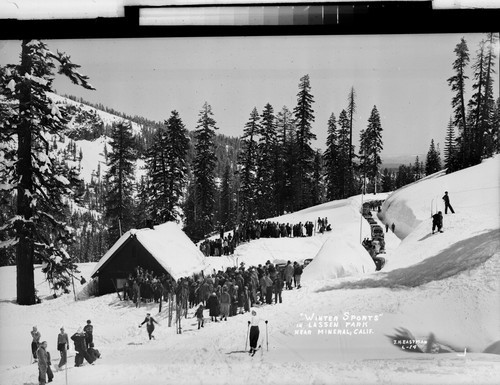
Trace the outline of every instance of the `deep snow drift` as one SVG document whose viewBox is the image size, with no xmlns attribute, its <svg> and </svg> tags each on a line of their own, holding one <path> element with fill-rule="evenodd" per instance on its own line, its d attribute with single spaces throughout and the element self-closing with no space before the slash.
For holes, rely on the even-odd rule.
<svg viewBox="0 0 500 385">
<path fill-rule="evenodd" d="M 37 384 L 37 366 L 30 363 L 30 332 L 33 325 L 37 325 L 56 365 L 58 356 L 55 345 L 59 327 L 64 325 L 71 336 L 89 318 L 94 325 L 96 346 L 104 356 L 94 364 L 74 369 L 74 350 L 70 350 L 68 384 L 332 384 L 495 384 L 500 370 L 500 355 L 487 353 L 498 351 L 500 315 L 499 188 L 499 157 L 469 169 L 449 175 L 435 175 L 393 193 L 352 198 L 328 203 L 274 219 L 280 222 L 314 221 L 319 217 L 327 217 L 334 231 L 311 237 L 287 239 L 261 239 L 239 246 L 234 257 L 206 258 L 210 269 L 236 265 L 243 261 L 248 266 L 271 260 L 298 260 L 316 258 L 304 271 L 303 289 L 283 292 L 283 304 L 263 306 L 257 309 L 267 325 L 262 321 L 260 342 L 263 347 L 254 358 L 244 353 L 248 315 L 240 315 L 218 323 L 206 322 L 203 329 L 197 331 L 194 318 L 183 319 L 183 334 L 177 335 L 173 326 L 169 328 L 165 309 L 159 314 L 156 305 L 148 304 L 138 308 L 111 295 L 75 302 L 73 294 L 52 299 L 38 267 L 35 271 L 38 291 L 44 300 L 40 305 L 26 307 L 15 305 L 15 267 L 0 268 L 0 384 Z M 381 272 L 367 271 L 370 259 L 358 242 L 368 234 L 368 224 L 362 220 L 359 211 L 362 199 L 386 199 L 381 215 L 382 220 L 396 224 L 396 235 L 386 232 L 387 264 Z M 430 235 L 430 209 L 432 200 L 436 195 L 440 204 L 444 191 L 449 191 L 456 214 L 444 215 L 445 233 Z M 157 340 L 148 342 L 145 330 L 137 328 L 148 310 L 160 323 L 155 332 Z M 81 264 L 82 275 L 87 279 L 96 264 Z M 65 372 L 55 372 L 54 384 L 66 384 Z M 411 351 L 402 351 L 400 343 L 413 338 L 415 343 L 405 344 Z M 410 331 L 411 335 L 394 337 L 402 327 Z M 448 353 L 415 353 L 416 346 L 422 350 L 443 351 Z M 82 290 L 82 285 L 75 281 L 77 291 Z"/>
</svg>

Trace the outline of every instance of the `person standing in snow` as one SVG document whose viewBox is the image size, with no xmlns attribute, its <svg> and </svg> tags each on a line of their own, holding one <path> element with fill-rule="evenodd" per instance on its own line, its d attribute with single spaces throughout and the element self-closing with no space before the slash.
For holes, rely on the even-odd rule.
<svg viewBox="0 0 500 385">
<path fill-rule="evenodd" d="M 93 325 L 91 324 L 91 320 L 87 320 L 87 323 L 83 329 L 84 333 L 85 331 L 85 335 L 86 345 L 88 349 L 93 341 Z"/>
<path fill-rule="evenodd" d="M 227 321 L 227 317 L 229 314 L 230 307 L 231 301 L 231 297 L 229 293 L 228 292 L 227 286 L 224 285 L 223 289 L 222 287 L 222 292 L 220 296 L 220 302 L 221 312 L 220 316 L 221 316 L 220 320 L 222 321 L 224 318 L 226 322 Z"/>
<path fill-rule="evenodd" d="M 31 333 L 32 338 L 31 347 L 33 358 L 35 361 L 36 363 L 37 359 L 37 353 L 38 347 L 39 349 L 41 335 L 36 326 L 33 326 Z"/>
<path fill-rule="evenodd" d="M 250 326 L 249 340 L 250 348 L 249 354 L 254 355 L 257 349 L 257 343 L 259 338 L 260 332 L 259 327 L 260 317 L 257 316 L 257 313 L 255 309 L 251 309 L 251 320 L 248 321 L 248 325 Z"/>
<path fill-rule="evenodd" d="M 296 262 L 294 262 L 294 278 L 297 289 L 300 289 L 301 287 L 301 277 L 303 270 L 302 266 Z"/>
<path fill-rule="evenodd" d="M 200 327 L 204 327 L 204 318 L 203 313 L 204 309 L 203 304 L 200 303 L 198 308 L 195 313 L 196 318 L 197 317 L 198 325 L 198 329 L 199 331 Z"/>
<path fill-rule="evenodd" d="M 443 222 L 443 218 L 442 213 L 440 210 L 439 212 L 433 215 L 432 218 L 432 234 L 434 234 L 436 227 L 439 232 L 443 232 L 442 230 Z"/>
<path fill-rule="evenodd" d="M 67 361 L 67 351 L 69 348 L 69 340 L 68 336 L 65 332 L 63 327 L 61 327 L 60 332 L 58 335 L 57 344 L 57 348 L 60 353 L 61 358 L 59 363 L 58 366 L 59 369 L 63 367 L 66 363 Z"/>
<path fill-rule="evenodd" d="M 290 260 L 289 260 L 286 265 L 284 270 L 285 274 L 286 288 L 289 290 L 293 289 L 292 288 L 292 281 L 294 272 L 294 268 Z"/>
<path fill-rule="evenodd" d="M 38 361 L 39 379 L 39 385 L 45 385 L 47 381 L 47 374 L 48 376 L 48 382 L 52 382 L 53 376 L 52 371 L 50 367 L 50 354 L 46 351 L 47 346 L 47 342 L 43 341 L 39 346 L 36 352 L 37 357 Z"/>
<path fill-rule="evenodd" d="M 149 340 L 154 339 L 156 338 L 151 334 L 154 332 L 155 327 L 154 325 L 155 323 L 159 325 L 159 323 L 152 317 L 151 317 L 150 313 L 147 313 L 146 317 L 143 322 L 142 322 L 139 326 L 140 329 L 144 323 L 146 323 Z"/>
<path fill-rule="evenodd" d="M 445 214 L 447 214 L 448 207 L 451 211 L 451 213 L 455 213 L 450 203 L 448 192 L 449 191 L 445 191 L 445 195 L 441 198 L 444 200 L 445 204 Z"/>
<path fill-rule="evenodd" d="M 213 292 L 209 297 L 206 302 L 206 305 L 209 310 L 209 317 L 210 315 L 212 321 L 217 322 L 218 322 L 217 317 L 219 316 L 220 310 L 220 306 L 219 301 L 215 292 Z"/>
</svg>

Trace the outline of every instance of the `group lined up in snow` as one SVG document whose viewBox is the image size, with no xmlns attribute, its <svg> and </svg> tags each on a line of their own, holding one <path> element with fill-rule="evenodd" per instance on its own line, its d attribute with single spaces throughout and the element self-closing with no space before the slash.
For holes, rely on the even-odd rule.
<svg viewBox="0 0 500 385">
<path fill-rule="evenodd" d="M 93 364 L 101 355 L 99 351 L 94 347 L 93 338 L 93 326 L 90 320 L 87 320 L 87 324 L 83 328 L 79 328 L 76 333 L 70 336 L 74 343 L 76 353 L 75 358 L 75 368 L 83 365 L 84 358 L 89 364 Z M 53 382 L 54 374 L 51 367 L 51 358 L 50 353 L 47 349 L 48 345 L 47 341 L 41 341 L 41 333 L 35 325 L 31 333 L 32 339 L 31 346 L 31 350 L 34 361 L 38 363 L 39 381 L 39 385 L 44 385 L 48 382 Z M 57 337 L 57 349 L 60 354 L 60 360 L 53 370 L 57 371 L 62 370 L 67 363 L 67 353 L 70 348 L 68 335 L 65 331 L 64 327 L 60 327 L 60 332 Z"/>
<path fill-rule="evenodd" d="M 332 229 L 327 218 L 318 218 L 316 226 L 311 220 L 304 223 L 300 222 L 298 224 L 282 223 L 267 221 L 255 221 L 237 226 L 225 236 L 224 227 L 221 227 L 219 238 L 215 239 L 207 239 L 200 244 L 200 249 L 205 256 L 212 256 L 233 255 L 236 247 L 242 243 L 262 238 L 287 238 L 313 236 L 315 232 L 323 233 Z"/>
</svg>

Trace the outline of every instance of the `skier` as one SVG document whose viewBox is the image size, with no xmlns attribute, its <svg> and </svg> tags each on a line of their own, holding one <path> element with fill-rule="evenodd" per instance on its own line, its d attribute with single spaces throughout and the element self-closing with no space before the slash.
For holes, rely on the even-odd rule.
<svg viewBox="0 0 500 385">
<path fill-rule="evenodd" d="M 198 308 L 195 313 L 196 318 L 197 316 L 198 324 L 198 329 L 199 331 L 200 327 L 204 327 L 204 321 L 203 312 L 204 308 L 202 303 L 200 303 Z"/>
<path fill-rule="evenodd" d="M 139 328 L 141 328 L 144 323 L 146 323 L 149 340 L 154 339 L 156 338 L 152 335 L 152 334 L 155 328 L 154 323 L 159 324 L 153 317 L 151 317 L 150 313 L 147 313 L 146 317 L 143 322 L 139 325 Z"/>
<path fill-rule="evenodd" d="M 250 345 L 250 349 L 249 354 L 253 356 L 255 353 L 257 349 L 257 344 L 259 337 L 260 332 L 259 327 L 260 317 L 257 316 L 257 313 L 255 309 L 252 309 L 251 314 L 252 315 L 251 320 L 248 321 L 248 325 L 250 326 L 249 341 Z"/>
<path fill-rule="evenodd" d="M 87 323 L 83 329 L 83 330 L 85 333 L 85 338 L 87 349 L 93 341 L 93 325 L 91 325 L 91 320 L 87 320 Z"/>
<path fill-rule="evenodd" d="M 37 353 L 38 347 L 39 349 L 41 335 L 36 326 L 33 326 L 33 330 L 31 332 L 32 339 L 31 346 L 32 354 L 35 362 L 37 362 Z"/>
<path fill-rule="evenodd" d="M 442 212 L 440 211 L 432 216 L 432 234 L 434 234 L 436 227 L 438 231 L 442 233 L 443 219 Z"/>
<path fill-rule="evenodd" d="M 67 351 L 69 348 L 69 340 L 68 336 L 65 332 L 63 327 L 61 327 L 60 332 L 58 335 L 57 344 L 57 348 L 60 353 L 61 358 L 58 367 L 60 369 L 66 364 L 67 360 Z"/>
<path fill-rule="evenodd" d="M 50 367 L 50 354 L 46 351 L 47 346 L 47 342 L 43 341 L 39 346 L 36 352 L 38 360 L 39 378 L 39 385 L 46 385 L 46 379 L 48 375 L 48 382 L 52 382 L 54 376 Z"/>
<path fill-rule="evenodd" d="M 445 191 L 445 195 L 441 198 L 444 200 L 445 204 L 445 214 L 447 214 L 448 207 L 451 211 L 451 213 L 455 213 L 450 203 L 449 197 L 448 195 L 448 191 Z"/>
</svg>

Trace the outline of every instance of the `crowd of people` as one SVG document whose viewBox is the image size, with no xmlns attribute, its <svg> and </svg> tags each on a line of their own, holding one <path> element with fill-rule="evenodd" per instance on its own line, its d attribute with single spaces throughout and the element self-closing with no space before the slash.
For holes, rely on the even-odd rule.
<svg viewBox="0 0 500 385">
<path fill-rule="evenodd" d="M 94 347 L 93 338 L 93 326 L 90 319 L 83 328 L 81 327 L 69 338 L 63 327 L 60 328 L 60 332 L 57 337 L 57 349 L 60 354 L 60 359 L 58 364 L 54 367 L 54 371 L 52 369 L 52 363 L 47 341 L 41 341 L 41 334 L 37 327 L 33 326 L 31 333 L 32 338 L 31 347 L 34 362 L 38 362 L 38 370 L 39 374 L 38 379 L 40 385 L 44 385 L 53 381 L 55 371 L 62 370 L 67 363 L 67 352 L 70 348 L 69 339 L 73 340 L 76 353 L 75 358 L 75 367 L 83 366 L 84 358 L 89 364 L 93 364 L 97 359 L 101 357 L 101 353 Z"/>
<path fill-rule="evenodd" d="M 223 226 L 220 230 L 219 238 L 213 239 L 207 239 L 200 243 L 200 249 L 205 256 L 213 256 L 232 255 L 237 246 L 248 241 L 263 238 L 283 238 L 313 236 L 315 231 L 321 233 L 331 230 L 331 224 L 328 224 L 328 218 L 318 218 L 317 225 L 310 220 L 304 223 L 300 222 L 298 224 L 282 223 L 270 221 L 255 221 L 237 226 L 230 232 L 226 235 Z"/>
</svg>

